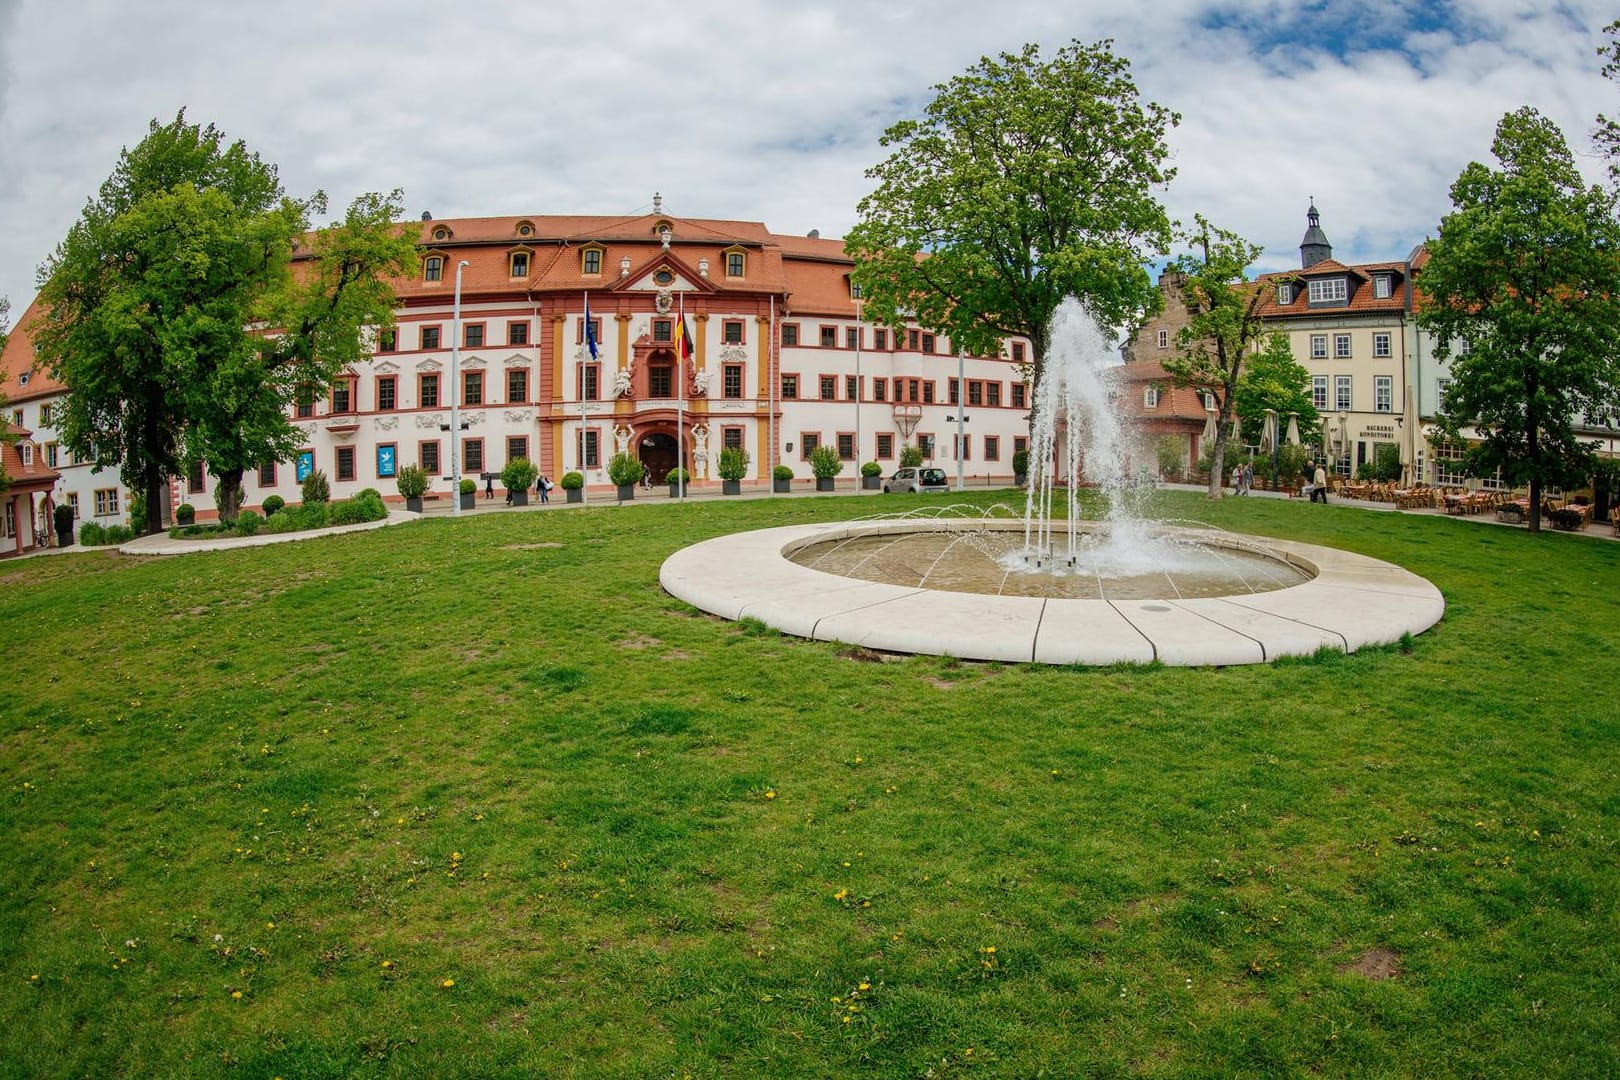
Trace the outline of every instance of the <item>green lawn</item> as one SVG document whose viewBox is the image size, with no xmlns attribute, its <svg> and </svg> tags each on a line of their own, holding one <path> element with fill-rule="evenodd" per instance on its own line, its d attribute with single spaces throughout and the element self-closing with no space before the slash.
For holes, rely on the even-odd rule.
<svg viewBox="0 0 1620 1080">
<path fill-rule="evenodd" d="M 950 501 L 906 496 L 718 502 L 448 518 L 301 543 L 148 562 L 94 552 L 0 566 L 0 622 L 9 684 L 0 711 L 0 1076 L 540 1076 L 578 1077 L 1092 1076 L 1612 1076 L 1620 1074 L 1620 604 L 1620 543 L 1336 506 L 1162 495 L 1163 515 L 1342 547 L 1402 563 L 1444 590 L 1447 618 L 1410 646 L 1228 670 L 1045 668 L 875 656 L 702 616 L 659 591 L 657 566 L 675 548 L 725 532 Z"/>
</svg>

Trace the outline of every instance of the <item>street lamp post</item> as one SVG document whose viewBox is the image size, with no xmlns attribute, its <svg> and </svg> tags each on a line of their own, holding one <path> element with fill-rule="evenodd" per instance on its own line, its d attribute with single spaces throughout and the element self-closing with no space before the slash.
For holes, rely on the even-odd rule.
<svg viewBox="0 0 1620 1080">
<path fill-rule="evenodd" d="M 851 293 L 856 309 L 855 373 L 856 377 L 854 447 L 854 455 L 858 477 L 861 463 L 861 417 L 863 394 L 861 375 L 862 298 L 864 293 L 858 284 L 851 284 Z M 857 491 L 861 487 L 864 481 L 857 478 Z"/>
<path fill-rule="evenodd" d="M 459 349 L 461 336 L 460 317 L 462 274 L 465 267 L 469 265 L 468 260 L 460 260 L 456 269 L 453 304 L 451 374 L 449 390 L 450 405 L 451 451 L 453 516 L 461 515 L 460 483 L 461 479 L 459 396 Z"/>
<path fill-rule="evenodd" d="M 965 380 L 965 370 L 964 351 L 958 347 L 958 396 L 956 452 L 957 464 L 956 491 L 961 493 L 965 489 L 964 442 L 964 425 L 966 420 L 965 411 L 967 396 Z"/>
</svg>

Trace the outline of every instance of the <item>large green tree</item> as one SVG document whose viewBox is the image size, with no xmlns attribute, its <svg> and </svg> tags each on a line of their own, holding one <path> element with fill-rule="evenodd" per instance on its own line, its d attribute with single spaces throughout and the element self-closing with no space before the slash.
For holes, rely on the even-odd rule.
<svg viewBox="0 0 1620 1080">
<path fill-rule="evenodd" d="M 1418 281 L 1426 300 L 1419 323 L 1435 335 L 1437 358 L 1451 360 L 1451 379 L 1437 424 L 1447 438 L 1456 439 L 1471 424 L 1482 440 L 1469 451 L 1467 464 L 1476 475 L 1499 469 L 1510 483 L 1530 485 L 1530 530 L 1539 532 L 1541 491 L 1590 466 L 1591 448 L 1575 436 L 1577 417 L 1607 415 L 1615 406 L 1620 385 L 1620 231 L 1613 193 L 1583 183 L 1560 128 L 1527 106 L 1499 121 L 1491 151 L 1500 167 L 1471 162 L 1450 188 L 1454 211 L 1443 218 Z"/>
<path fill-rule="evenodd" d="M 1260 316 L 1261 290 L 1248 276 L 1248 270 L 1263 249 L 1197 215 L 1194 227 L 1182 236 L 1190 249 L 1169 264 L 1189 315 L 1188 323 L 1178 332 L 1176 352 L 1162 362 L 1167 372 L 1178 384 L 1208 392 L 1215 399 L 1218 421 L 1212 461 L 1223 462 L 1225 445 L 1238 401 L 1238 390 L 1250 349 L 1266 330 Z M 1212 468 L 1207 494 L 1215 500 L 1224 494 L 1220 467 Z"/>
<path fill-rule="evenodd" d="M 243 470 L 288 453 L 297 440 L 288 415 L 299 386 L 326 387 L 338 371 L 364 355 L 363 330 L 391 320 L 392 294 L 384 279 L 405 269 L 411 257 L 411 242 L 391 221 L 400 213 L 398 194 L 357 199 L 345 222 L 309 237 L 311 215 L 325 213 L 324 195 L 294 200 L 282 191 L 276 168 L 214 128 L 187 123 L 183 112 L 170 124 L 153 123 L 145 140 L 123 153 L 112 175 L 40 271 L 42 320 L 34 333 L 43 359 L 67 388 L 60 421 L 64 444 L 105 467 L 119 465 L 124 483 L 144 497 L 146 520 L 134 524 L 144 532 L 160 529 L 164 484 L 190 462 L 205 461 L 218 480 L 216 499 L 228 520 L 239 506 Z"/>
<path fill-rule="evenodd" d="M 1600 114 L 1597 119 L 1594 141 L 1598 148 L 1608 159 L 1608 167 L 1611 180 L 1620 185 L 1620 123 L 1615 118 Z M 1598 51 L 1605 61 L 1601 69 L 1603 76 L 1613 81 L 1620 77 L 1620 19 L 1606 26 L 1603 31 L 1609 39 Z"/>
<path fill-rule="evenodd" d="M 1289 415 L 1295 413 L 1298 432 L 1304 444 L 1316 443 L 1319 438 L 1320 418 L 1312 400 L 1310 372 L 1294 356 L 1287 334 L 1272 331 L 1266 338 L 1264 347 L 1247 358 L 1236 389 L 1236 411 L 1246 430 L 1256 430 L 1264 422 L 1267 409 L 1276 410 L 1279 441 L 1286 436 Z"/>
<path fill-rule="evenodd" d="M 1089 46 L 1075 41 L 1044 61 L 1037 46 L 983 60 L 939 87 L 921 119 L 900 121 L 880 140 L 892 155 L 866 173 L 878 185 L 858 206 L 860 219 L 845 240 L 870 318 L 897 326 L 909 314 L 971 353 L 998 355 L 1008 334 L 1026 336 L 1033 345 L 1031 384 L 1037 386 L 1054 312 L 1066 296 L 1079 296 L 1104 325 L 1130 326 L 1158 300 L 1142 259 L 1146 253 L 1168 251 L 1172 226 L 1153 192 L 1173 177 L 1164 135 L 1180 118 L 1157 104 L 1140 102 L 1127 62 L 1105 41 Z"/>
</svg>

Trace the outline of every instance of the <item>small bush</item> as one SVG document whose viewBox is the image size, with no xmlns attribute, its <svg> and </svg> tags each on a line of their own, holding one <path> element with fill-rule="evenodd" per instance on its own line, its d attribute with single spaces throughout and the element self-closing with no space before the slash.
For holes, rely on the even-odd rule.
<svg viewBox="0 0 1620 1080">
<path fill-rule="evenodd" d="M 362 520 L 368 521 L 379 520 L 386 517 L 388 513 L 387 508 L 380 493 L 372 489 L 364 489 L 352 501 L 363 513 Z"/>
<path fill-rule="evenodd" d="M 120 524 L 111 526 L 106 529 L 103 542 L 108 545 L 115 545 L 131 542 L 136 536 L 134 529 L 129 526 Z"/>
<path fill-rule="evenodd" d="M 400 495 L 407 498 L 420 498 L 425 495 L 428 485 L 428 478 L 424 470 L 416 465 L 407 465 L 399 470 L 396 478 L 396 482 Z"/>
<path fill-rule="evenodd" d="M 475 494 L 477 490 L 477 482 L 471 478 L 464 477 L 460 482 L 459 491 L 461 495 Z"/>
<path fill-rule="evenodd" d="M 264 499 L 262 505 L 262 511 L 266 518 L 270 517 L 280 510 L 285 506 L 285 500 L 281 497 L 277 495 L 271 495 Z"/>
<path fill-rule="evenodd" d="M 581 489 L 584 484 L 584 478 L 581 472 L 575 471 L 568 471 L 563 474 L 560 481 L 561 487 L 567 490 L 572 490 Z"/>
<path fill-rule="evenodd" d="M 263 531 L 270 533 L 284 533 L 296 531 L 298 527 L 296 511 L 283 509 L 269 516 L 265 520 Z"/>
<path fill-rule="evenodd" d="M 357 500 L 350 500 L 330 504 L 327 517 L 327 524 L 333 526 L 350 525 L 359 523 L 369 519 L 365 516 L 365 509 L 363 504 Z"/>
<path fill-rule="evenodd" d="M 677 467 L 668 471 L 665 477 L 665 481 L 672 485 L 690 484 L 690 478 L 686 470 L 680 467 Z"/>
<path fill-rule="evenodd" d="M 507 462 L 500 473 L 503 486 L 508 492 L 525 490 L 533 485 L 539 473 L 538 467 L 526 458 L 518 457 Z"/>
<path fill-rule="evenodd" d="M 233 532 L 239 536 L 252 536 L 259 532 L 264 520 L 257 512 L 250 510 L 243 510 L 238 513 Z"/>
<path fill-rule="evenodd" d="M 1029 454 L 1027 450 L 1017 450 L 1012 457 L 1012 467 L 1015 475 L 1022 476 L 1027 476 L 1028 472 Z"/>
<path fill-rule="evenodd" d="M 628 453 L 617 453 L 609 462 L 608 469 L 609 477 L 616 485 L 625 486 L 636 484 L 641 480 L 645 468 L 641 461 Z"/>
<path fill-rule="evenodd" d="M 882 467 L 877 461 L 869 461 L 861 466 L 861 473 L 863 477 L 874 478 L 882 475 Z"/>
<path fill-rule="evenodd" d="M 181 525 L 188 525 L 193 523 L 195 519 L 195 509 L 190 503 L 182 503 L 176 508 L 175 515 L 176 522 Z"/>
<path fill-rule="evenodd" d="M 296 529 L 300 530 L 324 528 L 328 523 L 329 507 L 324 501 L 302 505 L 295 513 Z"/>
<path fill-rule="evenodd" d="M 835 448 L 829 445 L 820 445 L 810 452 L 809 461 L 813 475 L 819 480 L 836 477 L 843 469 L 844 463 Z"/>
<path fill-rule="evenodd" d="M 899 463 L 900 467 L 914 467 L 921 466 L 923 462 L 923 455 L 920 447 L 908 444 L 901 448 Z"/>
<path fill-rule="evenodd" d="M 772 474 L 774 480 L 792 480 L 794 475 L 792 468 L 784 464 L 779 464 L 773 467 Z"/>
<path fill-rule="evenodd" d="M 80 527 L 78 538 L 81 545 L 88 546 L 98 546 L 106 544 L 105 529 L 99 522 L 89 521 L 83 523 Z"/>
<path fill-rule="evenodd" d="M 722 480 L 739 481 L 747 475 L 750 459 L 747 451 L 739 447 L 723 447 L 720 452 L 718 464 L 718 473 Z"/>
<path fill-rule="evenodd" d="M 330 484 L 322 471 L 315 469 L 304 482 L 302 486 L 302 501 L 307 506 L 311 504 L 326 504 L 330 499 Z"/>
</svg>

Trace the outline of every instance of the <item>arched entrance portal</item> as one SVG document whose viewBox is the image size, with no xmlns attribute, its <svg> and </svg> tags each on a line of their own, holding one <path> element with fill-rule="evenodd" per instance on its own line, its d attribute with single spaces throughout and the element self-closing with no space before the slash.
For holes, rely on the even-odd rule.
<svg viewBox="0 0 1620 1080">
<path fill-rule="evenodd" d="M 643 435 L 638 444 L 638 456 L 647 469 L 651 483 L 658 484 L 663 482 L 667 473 L 676 467 L 678 460 L 676 438 L 666 433 L 656 432 Z"/>
</svg>

